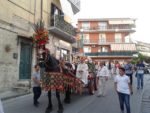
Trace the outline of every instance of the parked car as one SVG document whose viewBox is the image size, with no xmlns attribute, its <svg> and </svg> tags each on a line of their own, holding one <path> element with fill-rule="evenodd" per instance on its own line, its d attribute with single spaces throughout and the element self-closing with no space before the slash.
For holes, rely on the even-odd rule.
<svg viewBox="0 0 150 113">
<path fill-rule="evenodd" d="M 144 74 L 150 74 L 150 67 L 148 66 L 146 66 L 144 72 Z"/>
</svg>

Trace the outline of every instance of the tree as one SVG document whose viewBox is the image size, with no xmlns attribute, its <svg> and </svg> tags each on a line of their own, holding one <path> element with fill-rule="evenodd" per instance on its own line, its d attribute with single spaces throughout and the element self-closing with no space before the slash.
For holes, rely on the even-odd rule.
<svg viewBox="0 0 150 113">
<path fill-rule="evenodd" d="M 132 59 L 131 63 L 133 64 L 137 64 L 139 60 L 140 61 L 143 61 L 150 64 L 150 57 L 146 56 L 143 55 L 139 53 L 138 56 L 138 57 Z"/>
<path fill-rule="evenodd" d="M 131 62 L 134 64 L 137 64 L 138 61 L 146 61 L 146 59 L 150 61 L 150 58 L 148 58 L 140 53 L 139 52 L 138 57 L 134 58 L 133 58 Z"/>
</svg>

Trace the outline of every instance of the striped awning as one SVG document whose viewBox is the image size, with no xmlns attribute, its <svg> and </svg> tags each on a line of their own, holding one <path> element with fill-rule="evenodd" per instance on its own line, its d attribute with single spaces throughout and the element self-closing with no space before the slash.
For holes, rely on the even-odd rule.
<svg viewBox="0 0 150 113">
<path fill-rule="evenodd" d="M 136 51 L 136 45 L 134 44 L 111 44 L 111 51 Z"/>
</svg>

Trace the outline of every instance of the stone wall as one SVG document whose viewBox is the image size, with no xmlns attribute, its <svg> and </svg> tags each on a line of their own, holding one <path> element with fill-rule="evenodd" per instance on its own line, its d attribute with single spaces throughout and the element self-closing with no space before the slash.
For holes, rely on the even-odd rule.
<svg viewBox="0 0 150 113">
<path fill-rule="evenodd" d="M 0 90 L 3 90 L 8 88 L 12 86 L 12 84 L 16 82 L 18 79 L 18 59 L 14 59 L 13 56 L 14 53 L 18 53 L 18 48 L 16 38 L 17 40 L 17 34 L 13 32 L 0 28 Z"/>
<path fill-rule="evenodd" d="M 20 53 L 20 46 L 18 38 L 18 36 L 28 37 L 28 38 L 32 36 L 34 31 L 33 32 L 32 24 L 40 18 L 39 15 L 34 16 L 34 10 L 35 0 L 9 0 L 7 1 L 3 0 L 2 2 L 1 0 L 0 15 L 0 91 L 6 90 L 9 89 L 15 84 L 19 81 L 19 73 Z M 36 13 L 39 13 L 40 9 L 39 7 L 40 1 L 41 0 L 36 0 Z M 34 57 L 33 60 L 32 65 L 36 64 L 35 63 L 35 55 L 32 56 Z M 33 53 L 35 54 L 34 50 Z"/>
</svg>

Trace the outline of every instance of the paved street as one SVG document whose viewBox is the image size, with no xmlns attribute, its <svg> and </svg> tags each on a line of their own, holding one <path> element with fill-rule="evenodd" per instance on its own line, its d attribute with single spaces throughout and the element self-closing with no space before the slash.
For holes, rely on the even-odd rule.
<svg viewBox="0 0 150 113">
<path fill-rule="evenodd" d="M 85 93 L 81 95 L 73 95 L 72 98 L 72 103 L 70 104 L 64 104 L 64 113 L 120 113 L 118 98 L 116 93 L 114 90 L 113 80 L 109 80 L 107 86 L 107 93 L 106 97 L 102 97 L 100 98 L 96 97 L 96 95 L 91 96 Z M 35 108 L 32 103 L 32 94 L 25 96 L 20 97 L 8 100 L 3 102 L 4 106 L 4 109 L 5 113 L 44 113 L 45 109 L 47 105 L 47 96 L 44 92 L 40 99 L 40 104 L 39 108 Z M 142 96 L 142 90 L 137 91 L 135 86 L 136 82 L 135 77 L 134 79 L 134 93 L 131 97 L 131 109 L 132 113 L 138 113 L 140 109 L 141 100 Z M 56 98 L 54 98 L 53 99 L 53 103 L 54 109 L 52 113 L 56 113 L 57 109 L 56 103 L 57 104 Z M 149 79 L 150 77 L 150 76 L 145 76 L 145 80 Z M 54 97 L 54 93 L 53 92 L 53 97 Z"/>
</svg>

